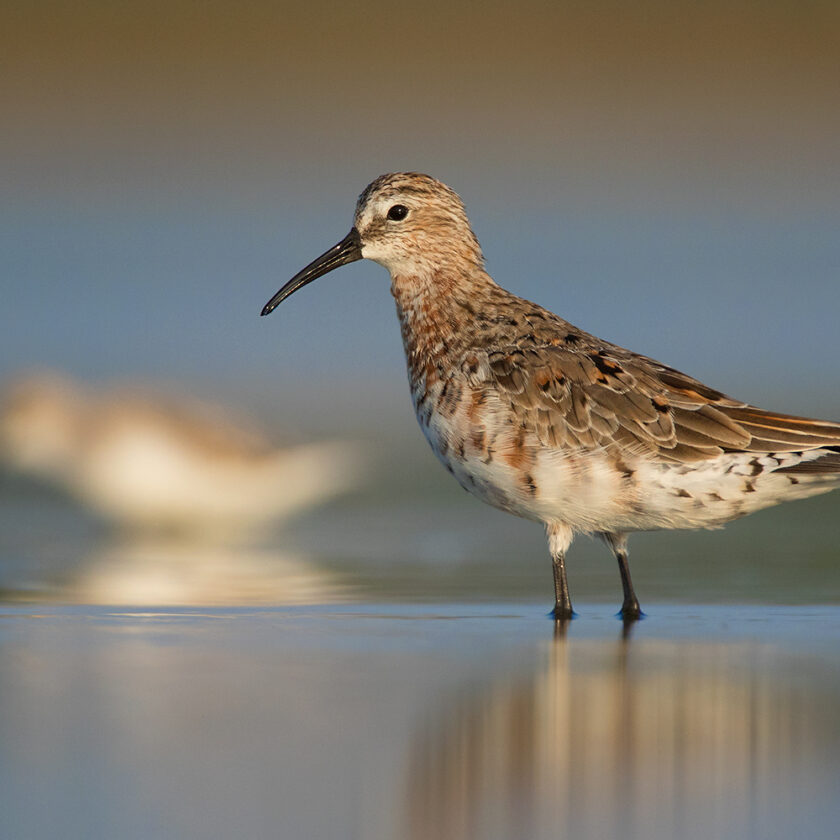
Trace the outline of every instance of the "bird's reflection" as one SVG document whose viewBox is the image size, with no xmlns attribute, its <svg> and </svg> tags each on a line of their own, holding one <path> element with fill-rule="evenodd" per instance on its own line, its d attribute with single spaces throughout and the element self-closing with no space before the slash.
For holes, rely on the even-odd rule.
<svg viewBox="0 0 840 840">
<path fill-rule="evenodd" d="M 408 771 L 406 816 L 411 838 L 550 838 L 574 835 L 608 837 L 774 836 L 785 819 L 793 819 L 795 802 L 819 797 L 828 781 L 818 769 L 832 739 L 837 749 L 837 697 L 820 696 L 826 691 L 837 693 L 836 684 L 816 690 L 805 665 L 771 646 L 752 644 L 632 639 L 634 627 L 622 624 L 614 642 L 575 638 L 575 622 L 555 623 L 553 638 L 535 672 L 523 679 L 504 679 L 461 695 L 437 710 L 416 733 Z M 812 684 L 802 691 L 803 677 Z"/>
<path fill-rule="evenodd" d="M 573 619 L 567 618 L 553 619 L 553 635 L 555 640 L 562 640 L 567 637 L 568 631 Z M 620 617 L 621 627 L 621 638 L 626 641 L 629 641 L 636 626 L 641 619 L 635 617 L 631 618 Z"/>
<path fill-rule="evenodd" d="M 566 618 L 561 618 L 557 619 L 554 619 L 553 623 L 554 631 L 554 640 L 562 640 L 566 638 L 572 619 Z"/>
<path fill-rule="evenodd" d="M 321 568 L 303 555 L 245 545 L 202 542 L 165 537 L 137 536 L 116 538 L 101 545 L 61 581 L 58 592 L 63 601 L 87 604 L 156 605 L 287 605 L 341 602 L 350 599 L 350 592 L 337 576 Z"/>
</svg>

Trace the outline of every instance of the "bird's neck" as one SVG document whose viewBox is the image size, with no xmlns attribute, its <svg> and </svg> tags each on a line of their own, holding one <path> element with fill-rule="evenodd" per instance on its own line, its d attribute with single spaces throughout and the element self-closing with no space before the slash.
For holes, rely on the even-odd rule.
<svg viewBox="0 0 840 840">
<path fill-rule="evenodd" d="M 472 268 L 468 270 L 450 269 L 392 275 L 391 291 L 395 299 L 405 351 L 410 368 L 415 364 L 425 364 L 431 360 L 437 361 L 459 352 L 469 345 L 477 318 L 503 290 L 482 269 Z"/>
</svg>

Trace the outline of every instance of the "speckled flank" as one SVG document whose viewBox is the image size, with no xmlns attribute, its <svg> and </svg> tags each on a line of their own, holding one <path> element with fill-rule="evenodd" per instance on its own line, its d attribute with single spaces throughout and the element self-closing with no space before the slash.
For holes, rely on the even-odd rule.
<svg viewBox="0 0 840 840">
<path fill-rule="evenodd" d="M 418 421 L 434 452 L 464 488 L 496 507 L 545 524 L 555 562 L 578 532 L 603 534 L 617 555 L 625 582 L 625 609 L 635 599 L 626 566 L 625 535 L 635 530 L 711 527 L 778 502 L 824 492 L 840 485 L 840 424 L 771 413 L 735 400 L 672 368 L 592 336 L 550 312 L 499 287 L 484 270 L 482 253 L 458 195 L 426 174 L 398 173 L 378 177 L 360 196 L 354 218 L 363 256 L 388 268 L 407 360 L 408 377 Z M 565 584 L 565 566 L 555 573 L 555 585 Z"/>
</svg>

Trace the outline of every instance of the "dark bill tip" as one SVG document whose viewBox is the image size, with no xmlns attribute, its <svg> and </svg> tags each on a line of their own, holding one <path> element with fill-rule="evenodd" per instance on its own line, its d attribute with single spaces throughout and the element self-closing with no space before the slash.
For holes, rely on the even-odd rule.
<svg viewBox="0 0 840 840">
<path fill-rule="evenodd" d="M 299 272 L 280 289 L 263 308 L 261 312 L 262 316 L 268 315 L 284 300 L 297 290 L 334 269 L 362 258 L 360 235 L 354 226 L 346 237 L 312 262 Z"/>
</svg>

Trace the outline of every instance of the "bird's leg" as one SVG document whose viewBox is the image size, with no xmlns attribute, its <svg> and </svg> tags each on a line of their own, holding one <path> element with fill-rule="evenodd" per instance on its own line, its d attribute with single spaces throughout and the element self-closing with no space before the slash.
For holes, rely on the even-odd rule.
<svg viewBox="0 0 840 840">
<path fill-rule="evenodd" d="M 603 537 L 611 548 L 618 562 L 623 590 L 623 602 L 620 613 L 621 617 L 626 621 L 634 621 L 641 618 L 644 614 L 641 610 L 639 602 L 634 590 L 629 569 L 627 547 L 627 537 L 623 534 L 604 534 Z"/>
<path fill-rule="evenodd" d="M 623 589 L 624 596 L 621 611 L 622 617 L 626 620 L 633 620 L 641 618 L 643 616 L 638 599 L 635 593 L 629 571 L 628 556 L 626 551 L 616 552 L 616 556 L 619 566 Z"/>
<path fill-rule="evenodd" d="M 559 553 L 552 556 L 555 594 L 554 619 L 560 621 L 565 621 L 573 617 L 574 613 L 572 608 L 567 580 L 565 564 L 565 553 Z"/>
<path fill-rule="evenodd" d="M 565 554 L 573 539 L 573 530 L 564 524 L 555 522 L 546 524 L 546 533 L 553 564 L 553 568 L 555 595 L 555 603 L 553 614 L 556 621 L 567 621 L 574 617 L 574 613 L 571 603 L 565 565 Z"/>
</svg>

